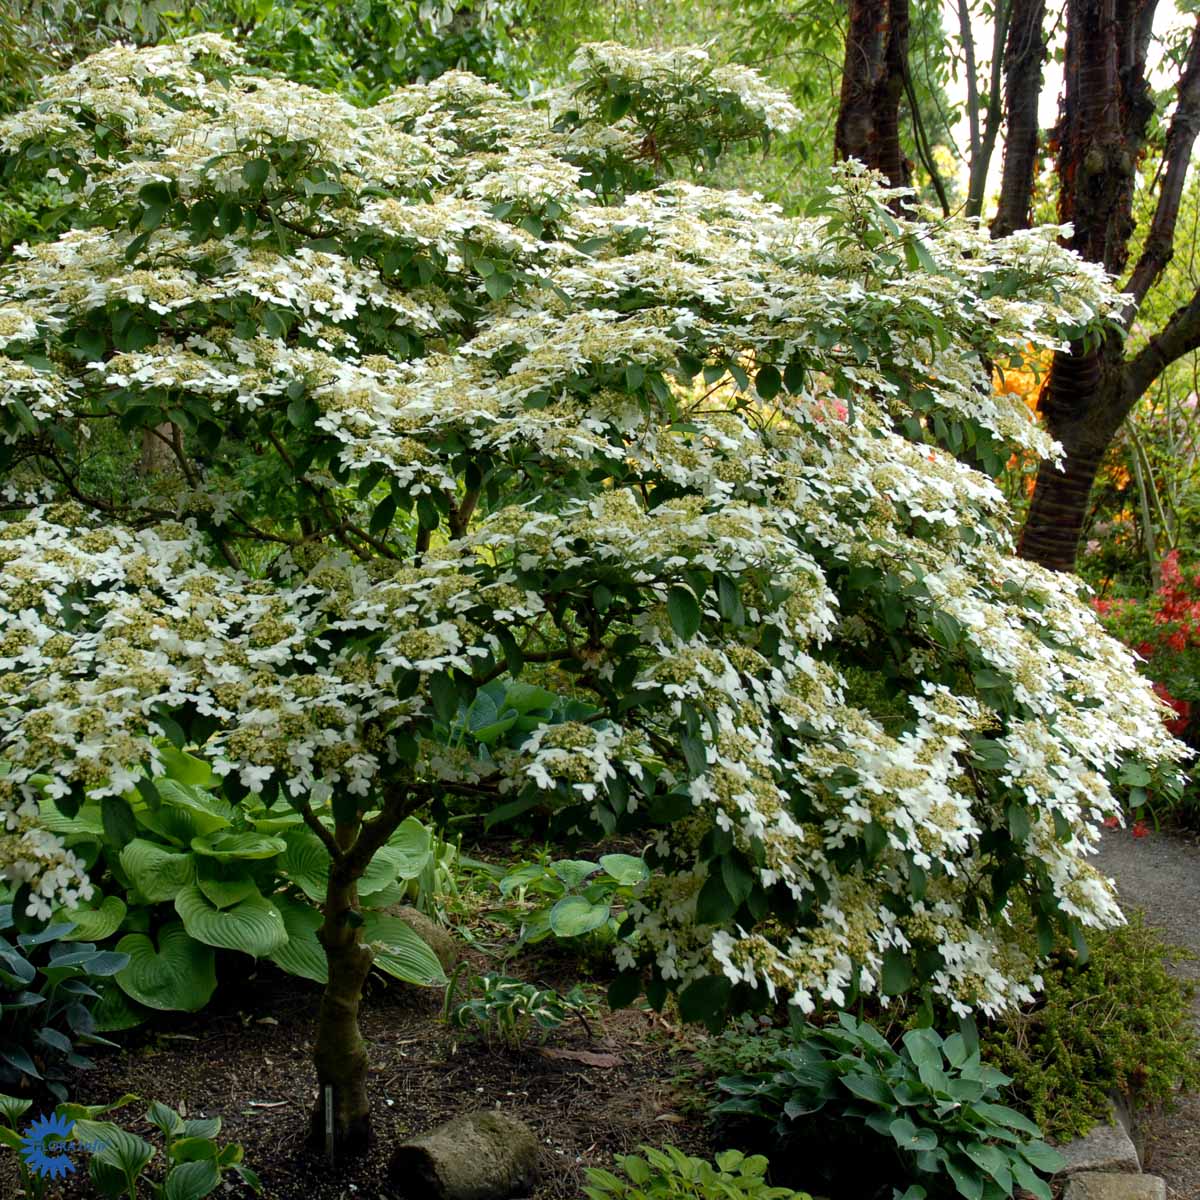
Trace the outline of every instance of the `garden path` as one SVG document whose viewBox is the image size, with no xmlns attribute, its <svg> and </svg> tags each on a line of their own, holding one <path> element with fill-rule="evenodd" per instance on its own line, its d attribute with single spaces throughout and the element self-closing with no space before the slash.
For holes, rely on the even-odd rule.
<svg viewBox="0 0 1200 1200">
<path fill-rule="evenodd" d="M 1200 956 L 1200 844 L 1165 831 L 1134 839 L 1126 829 L 1106 833 L 1096 866 L 1116 881 L 1123 906 L 1144 909 L 1147 921 L 1162 930 L 1167 940 Z M 1200 1094 L 1183 1098 L 1174 1112 L 1147 1114 L 1138 1123 L 1145 1135 L 1144 1170 L 1166 1179 L 1169 1200 L 1200 1200 Z M 1200 983 L 1200 957 L 1173 964 L 1171 969 Z M 1193 1000 L 1193 1018 L 1200 1028 L 1200 991 Z"/>
</svg>

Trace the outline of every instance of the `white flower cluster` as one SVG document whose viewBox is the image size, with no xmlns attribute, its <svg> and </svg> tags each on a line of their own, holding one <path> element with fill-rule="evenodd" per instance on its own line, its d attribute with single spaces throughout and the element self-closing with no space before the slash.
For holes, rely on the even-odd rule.
<svg viewBox="0 0 1200 1200">
<path fill-rule="evenodd" d="M 163 713 L 195 713 L 212 727 L 197 751 L 253 792 L 278 786 L 321 805 L 340 792 L 370 798 L 406 782 L 565 807 L 601 824 L 683 805 L 653 836 L 663 865 L 637 905 L 641 947 L 665 978 L 686 981 L 713 970 L 807 1006 L 880 984 L 888 952 L 936 952 L 935 985 L 956 1007 L 994 1009 L 1028 996 L 1037 971 L 986 911 L 999 854 L 1019 863 L 1018 881 L 1088 925 L 1119 919 L 1111 894 L 1085 861 L 1126 759 L 1166 767 L 1180 752 L 1163 730 L 1159 704 L 1065 580 L 1012 558 L 1003 496 L 988 479 L 899 429 L 955 423 L 1009 445 L 1051 450 L 1023 407 L 991 392 L 981 359 L 1013 346 L 1059 346 L 1064 330 L 1117 311 L 1107 280 L 1039 230 L 997 243 L 971 223 L 893 223 L 897 242 L 919 242 L 921 270 L 846 236 L 881 207 L 871 177 L 847 169 L 821 218 L 794 219 L 756 198 L 675 183 L 601 202 L 591 173 L 639 151 L 617 121 L 567 124 L 459 72 L 399 92 L 367 111 L 277 80 L 237 74 L 233 48 L 210 38 L 144 52 L 113 50 L 72 70 L 37 109 L 0 120 L 0 146 L 50 145 L 77 177 L 78 201 L 108 218 L 23 251 L 0 271 L 0 426 L 10 440 L 144 412 L 147 426 L 186 411 L 237 445 L 279 452 L 264 495 L 215 455 L 195 462 L 177 523 L 47 502 L 39 481 L 9 490 L 31 507 L 0 528 L 0 797 L 11 833 L 0 841 L 0 874 L 36 881 L 38 896 L 70 896 L 79 865 L 33 823 L 37 796 L 122 794 L 160 765 Z M 713 68 L 701 51 L 654 57 L 603 46 L 583 52 L 579 69 L 654 87 L 724 89 L 776 128 L 789 116 L 755 78 Z M 474 743 L 446 688 L 493 680 L 518 656 L 534 680 L 577 706 Z M 292 487 L 305 498 L 304 521 L 276 529 L 286 548 L 259 578 L 220 564 L 199 519 L 235 538 Z M 706 918 L 714 838 L 794 914 Z M 148 183 L 215 212 L 230 196 L 255 218 L 232 229 L 166 218 L 127 261 L 130 227 Z M 100 156 L 83 114 L 102 114 L 118 144 Z M 415 503 L 422 534 L 390 519 Z M 302 144 L 306 174 L 283 177 Z M 116 333 L 94 354 L 95 329 Z"/>
</svg>

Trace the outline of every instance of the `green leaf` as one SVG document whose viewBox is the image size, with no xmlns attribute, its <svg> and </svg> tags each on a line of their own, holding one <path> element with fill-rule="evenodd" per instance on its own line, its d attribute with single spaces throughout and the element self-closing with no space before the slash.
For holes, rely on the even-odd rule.
<svg viewBox="0 0 1200 1200">
<path fill-rule="evenodd" d="M 780 392 L 782 384 L 782 378 L 778 369 L 771 365 L 766 365 L 759 369 L 755 381 L 755 388 L 760 398 L 765 401 L 770 401 Z"/>
<path fill-rule="evenodd" d="M 302 890 L 309 899 L 319 904 L 324 902 L 327 889 L 330 865 L 329 854 L 319 839 L 307 830 L 295 830 L 285 834 L 286 852 L 278 864 L 279 869 L 288 879 Z"/>
<path fill-rule="evenodd" d="M 553 873 L 569 890 L 577 887 L 601 869 L 598 863 L 585 860 L 558 860 L 552 864 L 551 869 Z"/>
<path fill-rule="evenodd" d="M 669 589 L 667 605 L 670 621 L 673 629 L 679 638 L 685 641 L 690 640 L 698 632 L 701 622 L 701 608 L 698 600 L 691 588 L 684 585 L 674 585 Z"/>
<path fill-rule="evenodd" d="M 182 888 L 193 882 L 195 875 L 195 860 L 190 853 L 174 852 L 146 839 L 136 838 L 122 849 L 119 856 L 121 865 L 141 897 L 153 903 L 173 900 Z"/>
<path fill-rule="evenodd" d="M 101 816 L 106 837 L 114 846 L 123 847 L 137 836 L 137 825 L 130 803 L 121 796 L 105 795 L 101 802 Z"/>
<path fill-rule="evenodd" d="M 1020 1147 L 1020 1152 L 1023 1156 L 1034 1168 L 1047 1174 L 1053 1174 L 1061 1170 L 1066 1165 L 1066 1161 L 1060 1153 L 1041 1141 L 1030 1141 Z"/>
<path fill-rule="evenodd" d="M 287 844 L 284 839 L 255 832 L 219 831 L 192 839 L 191 847 L 196 853 L 210 857 L 222 862 L 231 862 L 245 860 L 260 860 L 272 858 L 287 851 Z"/>
<path fill-rule="evenodd" d="M 194 836 L 202 836 L 233 825 L 233 808 L 224 800 L 197 786 L 182 784 L 172 779 L 163 779 L 157 782 L 163 804 L 186 814 L 195 830 Z M 146 814 L 138 814 L 145 824 Z"/>
<path fill-rule="evenodd" d="M 937 1134 L 931 1129 L 917 1127 L 908 1117 L 899 1117 L 891 1122 L 889 1128 L 891 1135 L 901 1149 L 915 1153 L 920 1151 L 936 1149 L 938 1143 Z"/>
<path fill-rule="evenodd" d="M 842 1077 L 841 1082 L 853 1095 L 876 1104 L 894 1107 L 896 1102 L 891 1090 L 879 1077 L 858 1072 L 852 1072 Z"/>
<path fill-rule="evenodd" d="M 896 948 L 891 948 L 884 955 L 881 977 L 881 990 L 885 995 L 894 996 L 902 995 L 911 988 L 914 978 L 912 964 L 908 953 Z"/>
<path fill-rule="evenodd" d="M 216 987 L 213 949 L 192 938 L 180 922 L 172 922 L 158 930 L 158 948 L 145 934 L 130 934 L 122 938 L 115 949 L 130 957 L 129 965 L 114 977 L 122 990 L 138 1003 L 157 1010 L 199 1011 L 207 1003 Z"/>
<path fill-rule="evenodd" d="M 193 885 L 183 889 L 175 899 L 175 907 L 189 935 L 206 945 L 238 951 L 257 957 L 265 957 L 277 950 L 286 941 L 287 935 L 280 912 L 272 903 L 257 893 L 227 909 L 220 909 L 213 905 L 198 887 Z"/>
<path fill-rule="evenodd" d="M 242 167 L 241 174 L 243 179 L 250 188 L 257 190 L 261 189 L 267 181 L 270 173 L 270 162 L 264 158 L 258 158 L 247 161 Z"/>
<path fill-rule="evenodd" d="M 626 854 L 608 854 L 600 857 L 599 866 L 621 886 L 635 886 L 649 878 L 649 870 L 643 858 Z"/>
<path fill-rule="evenodd" d="M 286 896 L 276 896 L 273 900 L 281 915 L 289 939 L 268 956 L 278 967 L 290 974 L 322 984 L 328 981 L 327 957 L 316 933 L 323 921 L 322 914 L 310 905 Z"/>
<path fill-rule="evenodd" d="M 67 916 L 75 927 L 71 932 L 62 935 L 62 941 L 81 941 L 94 943 L 105 940 L 117 931 L 127 912 L 125 902 L 115 896 L 106 896 L 96 907 L 86 907 L 81 904 L 73 909 L 66 910 L 62 915 Z"/>
<path fill-rule="evenodd" d="M 212 1192 L 220 1183 L 220 1172 L 215 1159 L 203 1159 L 198 1161 L 186 1162 L 173 1168 L 168 1174 L 162 1193 L 162 1200 L 201 1200 Z"/>
<path fill-rule="evenodd" d="M 572 895 L 561 898 L 551 909 L 549 919 L 550 927 L 557 936 L 566 938 L 580 936 L 601 927 L 607 922 L 610 912 L 610 905 L 593 903 L 582 896 Z"/>
<path fill-rule="evenodd" d="M 440 963 L 430 946 L 400 918 L 377 912 L 365 912 L 363 916 L 363 936 L 365 941 L 372 945 L 375 955 L 375 965 L 388 974 L 404 982 L 420 986 L 444 986 L 448 982 Z"/>
<path fill-rule="evenodd" d="M 219 780 L 208 763 L 195 756 L 169 745 L 158 750 L 166 777 L 186 786 L 198 787 L 206 789 L 215 785 Z"/>
<path fill-rule="evenodd" d="M 723 975 L 709 975 L 701 978 L 688 985 L 678 996 L 678 1005 L 680 1016 L 684 1021 L 703 1021 L 711 1027 L 724 1020 L 726 1009 L 732 989 L 732 982 Z"/>
<path fill-rule="evenodd" d="M 156 1154 L 155 1148 L 147 1141 L 110 1122 L 97 1121 L 81 1118 L 75 1122 L 73 1133 L 78 1141 L 85 1144 L 99 1145 L 103 1148 L 93 1152 L 93 1158 L 121 1172 L 127 1177 L 137 1177 Z"/>
</svg>

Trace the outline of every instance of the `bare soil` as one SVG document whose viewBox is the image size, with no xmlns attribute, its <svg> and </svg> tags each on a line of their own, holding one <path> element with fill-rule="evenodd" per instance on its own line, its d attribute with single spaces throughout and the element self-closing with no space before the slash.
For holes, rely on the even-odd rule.
<svg viewBox="0 0 1200 1200">
<path fill-rule="evenodd" d="M 243 1143 L 246 1163 L 260 1175 L 267 1200 L 403 1200 L 403 1180 L 389 1177 L 389 1158 L 396 1142 L 477 1108 L 498 1107 L 530 1124 L 542 1144 L 542 1178 L 529 1200 L 579 1200 L 585 1166 L 611 1166 L 612 1156 L 645 1144 L 673 1143 L 694 1153 L 712 1153 L 703 1119 L 682 1114 L 685 1099 L 672 1083 L 686 1051 L 677 1032 L 652 1012 L 624 1011 L 589 1020 L 590 1032 L 577 1022 L 515 1052 L 448 1028 L 441 1018 L 441 992 L 372 982 L 360 1020 L 372 1063 L 369 1083 L 376 1139 L 367 1157 L 351 1164 L 331 1163 L 305 1149 L 308 1114 L 317 1090 L 310 1056 L 320 988 L 262 965 L 243 979 L 230 981 L 225 969 L 220 990 L 203 1013 L 191 1018 L 166 1014 L 152 1027 L 125 1035 L 123 1049 L 99 1056 L 96 1069 L 80 1075 L 71 1099 L 83 1103 L 109 1103 L 127 1092 L 168 1103 L 191 1116 L 220 1116 L 224 1124 L 219 1140 Z M 73 1200 L 94 1195 L 81 1160 L 81 1169 L 48 1194 L 55 1200 Z M 154 1143 L 158 1138 L 140 1119 L 146 1105 L 133 1104 L 112 1117 Z M 0 1159 L 0 1198 L 20 1195 L 10 1155 Z M 232 1184 L 214 1195 L 232 1198 L 252 1193 Z M 550 982 L 513 968 L 537 983 Z M 578 1051 L 598 1058 L 572 1059 Z"/>
</svg>

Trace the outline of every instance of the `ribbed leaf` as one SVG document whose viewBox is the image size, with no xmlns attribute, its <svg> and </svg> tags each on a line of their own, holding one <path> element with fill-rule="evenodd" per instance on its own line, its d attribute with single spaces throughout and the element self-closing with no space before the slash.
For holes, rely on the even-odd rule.
<svg viewBox="0 0 1200 1200">
<path fill-rule="evenodd" d="M 129 1176 L 136 1176 L 157 1153 L 150 1143 L 110 1122 L 95 1121 L 83 1118 L 75 1121 L 74 1134 L 79 1142 L 93 1145 L 100 1144 L 103 1148 L 93 1152 L 93 1157 Z"/>
<path fill-rule="evenodd" d="M 125 994 L 147 1007 L 161 1010 L 198 1011 L 208 1002 L 216 986 L 213 950 L 190 936 L 180 922 L 173 922 L 160 929 L 158 949 L 145 934 L 129 934 L 117 944 L 117 951 L 129 955 L 130 964 L 115 977 Z"/>
<path fill-rule="evenodd" d="M 316 936 L 323 919 L 321 913 L 307 903 L 284 896 L 277 896 L 273 900 L 280 912 L 288 937 L 288 941 L 268 956 L 278 967 L 290 974 L 322 984 L 328 981 L 327 962 L 324 950 Z"/>
<path fill-rule="evenodd" d="M 156 843 L 143 839 L 135 839 L 122 849 L 120 856 L 121 865 L 142 897 L 149 902 L 172 901 L 182 888 L 192 883 L 195 875 L 195 861 L 190 853 L 167 850 Z"/>
<path fill-rule="evenodd" d="M 215 1161 L 210 1159 L 184 1163 L 172 1169 L 167 1178 L 162 1194 L 162 1200 L 201 1200 L 212 1192 L 220 1183 L 220 1173 Z"/>
<path fill-rule="evenodd" d="M 104 832 L 100 804 L 84 804 L 73 818 L 65 816 L 52 802 L 44 801 L 39 804 L 39 824 L 61 837 L 91 840 L 101 840 Z"/>
<path fill-rule="evenodd" d="M 100 999 L 92 1007 L 91 1011 L 96 1030 L 101 1033 L 127 1030 L 139 1026 L 147 1020 L 150 1014 L 148 1009 L 129 998 L 121 988 L 105 985 L 101 991 Z"/>
<path fill-rule="evenodd" d="M 279 864 L 280 870 L 313 901 L 320 903 L 324 901 L 327 888 L 329 869 L 329 855 L 317 837 L 307 831 L 294 831 L 285 835 L 286 851 Z"/>
<path fill-rule="evenodd" d="M 202 836 L 233 825 L 233 809 L 227 802 L 201 788 L 183 784 L 171 779 L 159 779 L 156 783 L 165 808 L 173 811 L 187 813 L 196 832 L 191 836 Z"/>
<path fill-rule="evenodd" d="M 246 860 L 260 860 L 274 857 L 287 850 L 287 844 L 282 838 L 269 836 L 258 832 L 248 832 L 220 831 L 192 839 L 191 848 L 195 852 L 223 862 Z"/>
<path fill-rule="evenodd" d="M 175 901 L 175 907 L 188 934 L 206 945 L 243 952 L 256 957 L 263 957 L 272 953 L 285 943 L 288 936 L 279 912 L 272 903 L 256 893 L 226 910 L 214 906 L 197 886 L 191 885 L 180 892 Z"/>
<path fill-rule="evenodd" d="M 97 907 L 89 908 L 81 905 L 73 909 L 66 910 L 61 914 L 70 920 L 75 926 L 73 931 L 62 936 L 64 941 L 78 941 L 99 942 L 109 937 L 116 932 L 125 916 L 127 911 L 126 905 L 118 896 L 106 896 Z"/>
<path fill-rule="evenodd" d="M 377 912 L 364 912 L 363 940 L 372 945 L 375 953 L 375 963 L 383 971 L 404 982 L 421 986 L 443 986 L 448 982 L 439 961 L 430 947 L 400 918 Z"/>
<path fill-rule="evenodd" d="M 197 858 L 196 884 L 213 905 L 222 909 L 230 907 L 258 893 L 258 887 L 254 879 L 237 867 L 229 868 L 213 859 Z"/>
</svg>

